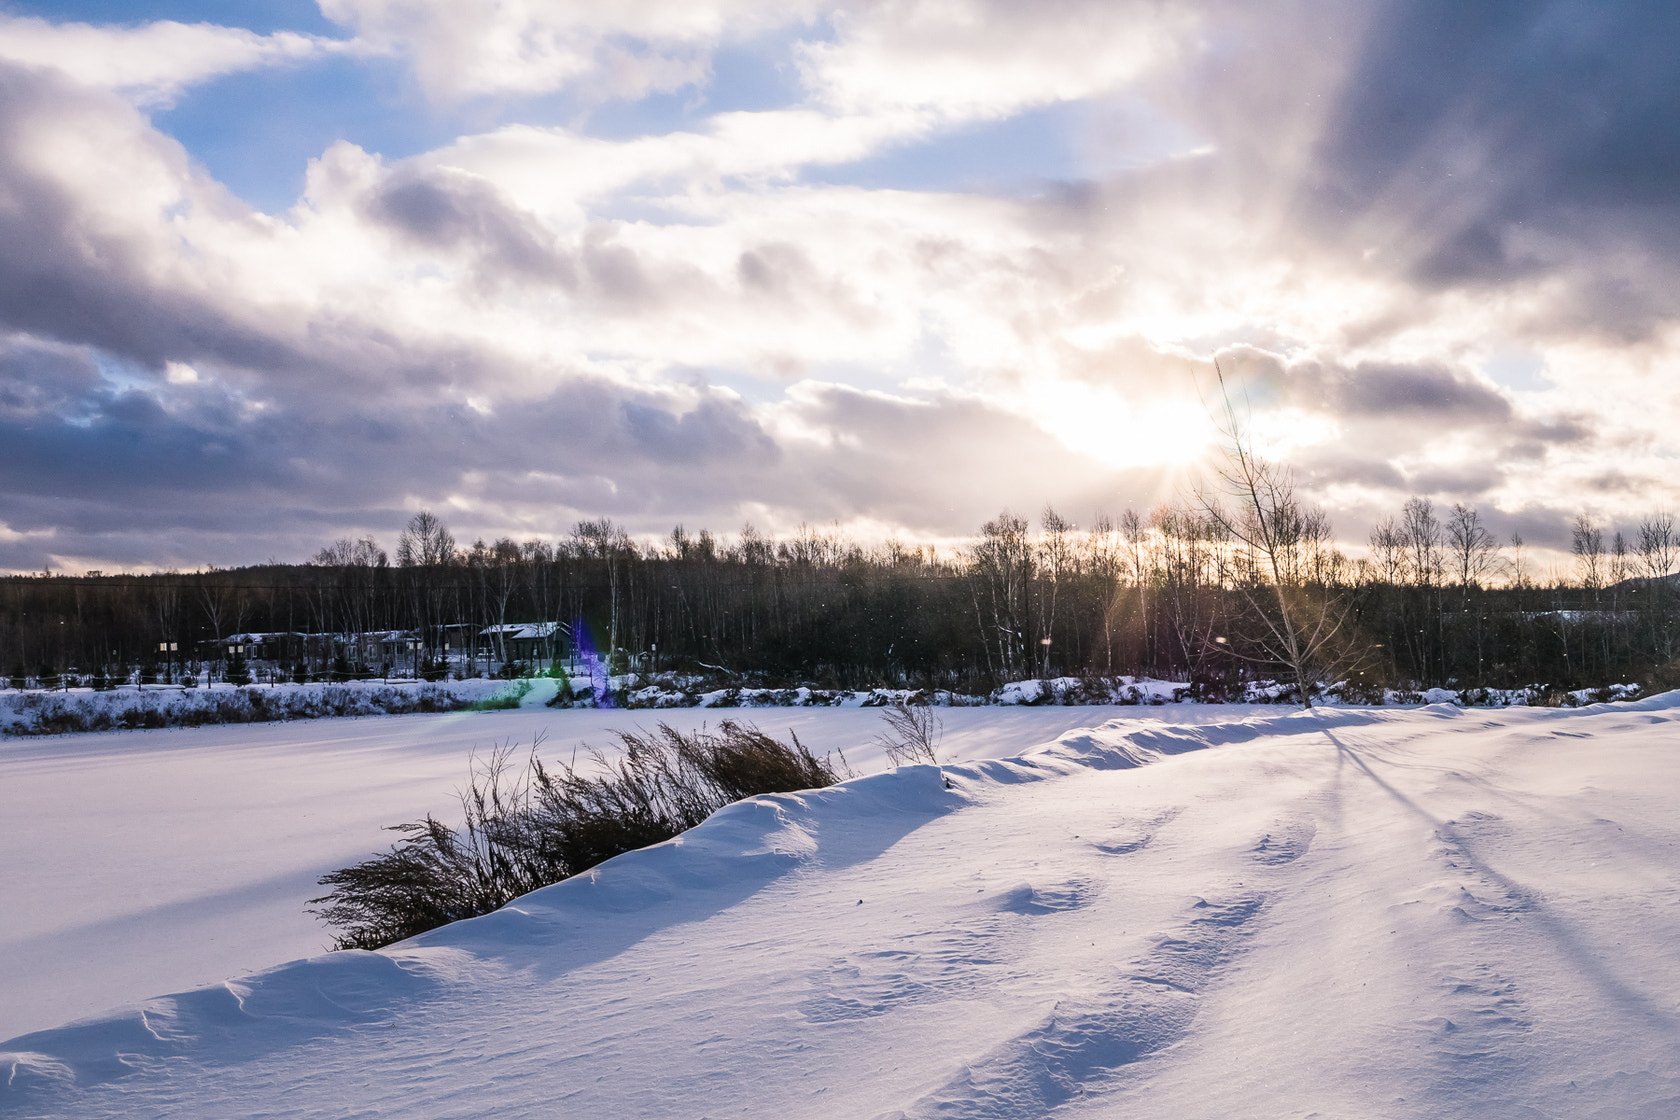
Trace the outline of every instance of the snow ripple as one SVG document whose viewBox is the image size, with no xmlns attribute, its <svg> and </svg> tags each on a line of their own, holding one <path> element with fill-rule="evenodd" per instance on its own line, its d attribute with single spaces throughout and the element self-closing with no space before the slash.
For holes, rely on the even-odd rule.
<svg viewBox="0 0 1680 1120">
<path fill-rule="evenodd" d="M 1266 895 L 1249 893 L 1220 901 L 1199 899 L 1181 930 L 1160 940 L 1150 953 L 1132 965 L 1114 989 L 1087 998 L 1059 1000 L 1039 1024 L 970 1064 L 945 1085 L 903 1109 L 885 1115 L 881 1120 L 1002 1120 L 1039 1115 L 1084 1095 L 1104 1090 L 1116 1073 L 1187 1035 L 1197 1013 L 1201 994 L 1235 953 L 1266 905 Z"/>
</svg>

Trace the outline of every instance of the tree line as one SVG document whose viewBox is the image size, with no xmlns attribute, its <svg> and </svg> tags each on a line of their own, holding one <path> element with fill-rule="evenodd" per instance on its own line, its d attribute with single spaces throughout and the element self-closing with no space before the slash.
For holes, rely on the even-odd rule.
<svg viewBox="0 0 1680 1120">
<path fill-rule="evenodd" d="M 1144 675 L 1191 682 L 1211 696 L 1250 680 L 1311 671 L 1368 686 L 1571 687 L 1659 677 L 1679 654 L 1675 576 L 1680 547 L 1672 516 L 1658 512 L 1628 531 L 1576 521 L 1571 570 L 1537 576 L 1520 538 L 1498 542 L 1473 507 L 1414 499 L 1371 531 L 1366 556 L 1351 560 L 1335 543 L 1324 512 L 1297 504 L 1286 477 L 1261 474 L 1259 490 L 1189 498 L 1079 526 L 1047 506 L 1034 521 L 1007 510 L 985 523 L 968 546 L 944 552 L 891 540 L 864 546 L 838 531 L 804 527 L 782 539 L 746 527 L 728 540 L 679 526 L 658 541 L 637 541 L 607 519 L 583 521 L 558 541 L 502 539 L 460 546 L 440 518 L 421 512 L 401 531 L 394 557 L 371 538 L 338 540 L 304 563 L 144 575 L 14 576 L 0 580 L 0 662 L 15 680 L 45 680 L 73 670 L 118 679 L 156 669 L 159 661 L 217 656 L 215 640 L 251 631 L 353 636 L 380 631 L 411 632 L 431 657 L 447 628 L 472 632 L 516 622 L 558 621 L 575 644 L 617 668 L 689 670 L 772 684 L 935 687 L 982 693 L 1004 681 L 1031 677 Z M 276 668 L 300 678 L 332 671 L 318 650 Z M 512 656 L 496 647 L 494 669 Z"/>
</svg>

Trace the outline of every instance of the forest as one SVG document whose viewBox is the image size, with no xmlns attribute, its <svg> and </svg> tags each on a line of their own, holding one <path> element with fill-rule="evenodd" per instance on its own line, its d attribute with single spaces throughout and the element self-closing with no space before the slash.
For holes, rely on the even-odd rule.
<svg viewBox="0 0 1680 1120">
<path fill-rule="evenodd" d="M 1187 501 L 1078 527 L 1047 506 L 1035 522 L 1006 511 L 984 524 L 968 546 L 943 552 L 890 540 L 869 547 L 810 526 L 780 540 L 746 527 L 728 540 L 678 527 L 662 540 L 638 542 L 606 519 L 580 522 L 561 540 L 458 544 L 442 520 L 422 511 L 402 531 L 393 557 L 371 539 L 334 541 L 305 563 L 138 575 L 19 575 L 0 580 L 0 660 L 16 688 L 226 672 L 228 636 L 253 633 L 327 636 L 338 641 L 293 643 L 266 671 L 298 680 L 373 675 L 528 674 L 539 669 L 489 635 L 465 657 L 460 636 L 519 622 L 559 622 L 550 656 L 596 655 L 612 669 L 692 671 L 772 685 L 935 687 L 980 694 L 1009 679 L 1128 674 L 1191 682 L 1210 698 L 1248 681 L 1289 675 L 1279 618 L 1314 628 L 1311 672 L 1358 686 L 1569 687 L 1664 680 L 1676 658 L 1679 541 L 1670 515 L 1652 514 L 1630 534 L 1576 521 L 1571 570 L 1536 579 L 1520 539 L 1498 543 L 1473 508 L 1414 499 L 1371 531 L 1365 556 L 1351 560 L 1335 544 L 1323 513 L 1291 507 L 1267 511 L 1273 523 L 1263 542 L 1216 508 Z M 400 633 L 414 656 L 374 665 L 356 636 Z"/>
</svg>

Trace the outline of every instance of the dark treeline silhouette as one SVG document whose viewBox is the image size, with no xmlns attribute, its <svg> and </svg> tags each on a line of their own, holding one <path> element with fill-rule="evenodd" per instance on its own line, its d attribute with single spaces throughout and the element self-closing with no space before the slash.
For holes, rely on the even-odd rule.
<svg viewBox="0 0 1680 1120">
<path fill-rule="evenodd" d="M 502 540 L 459 547 L 438 518 L 421 513 L 403 530 L 394 559 L 372 540 L 340 540 L 305 563 L 153 575 L 17 576 L 0 579 L 0 662 L 17 682 L 50 685 L 68 671 L 114 679 L 167 677 L 168 665 L 218 657 L 217 641 L 250 632 L 344 636 L 402 632 L 413 661 L 353 668 L 403 674 L 441 657 L 449 631 L 486 644 L 484 660 L 453 663 L 454 670 L 501 670 L 519 654 L 485 629 L 521 622 L 560 622 L 563 645 L 575 638 L 614 669 L 679 669 L 825 687 L 914 686 L 982 692 L 1013 678 L 1134 674 L 1195 682 L 1211 696 L 1249 679 L 1283 675 L 1268 639 L 1267 603 L 1298 601 L 1339 622 L 1321 657 L 1326 672 L 1364 685 L 1577 686 L 1660 677 L 1677 655 L 1676 535 L 1670 516 L 1650 516 L 1630 535 L 1576 522 L 1572 571 L 1537 581 L 1520 542 L 1497 543 L 1469 506 L 1442 511 L 1417 498 L 1372 531 L 1368 556 L 1353 562 L 1335 548 L 1323 514 L 1287 508 L 1263 536 L 1275 555 L 1257 556 L 1252 534 L 1205 503 L 1172 504 L 1079 528 L 1047 507 L 1035 525 L 1008 511 L 986 523 L 970 546 L 944 553 L 891 541 L 865 548 L 837 532 L 804 528 L 783 540 L 746 528 L 729 541 L 679 527 L 657 543 L 638 543 L 607 520 L 582 522 L 560 542 Z M 344 646 L 306 642 L 280 648 L 269 671 L 299 677 L 343 672 Z"/>
</svg>

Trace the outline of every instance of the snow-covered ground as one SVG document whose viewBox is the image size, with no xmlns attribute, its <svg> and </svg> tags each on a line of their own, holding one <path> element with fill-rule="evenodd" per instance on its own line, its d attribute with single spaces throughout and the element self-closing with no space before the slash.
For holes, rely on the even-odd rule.
<svg viewBox="0 0 1680 1120">
<path fill-rule="evenodd" d="M 774 735 L 793 731 L 817 753 L 839 748 L 858 770 L 879 770 L 884 762 L 872 740 L 882 727 L 879 710 L 831 709 L 616 711 L 546 709 L 535 690 L 521 710 L 319 720 L 0 740 L 0 887 L 0 1039 L 321 952 L 330 934 L 303 910 L 323 873 L 366 858 L 395 838 L 381 828 L 432 812 L 445 820 L 458 815 L 454 793 L 468 778 L 470 756 L 545 736 L 540 755 L 550 762 L 585 761 L 588 747 L 611 749 L 614 729 L 652 728 L 662 721 L 687 730 L 728 718 L 751 721 Z M 947 755 L 1002 758 L 1105 715 L 1093 709 L 943 709 Z"/>
<path fill-rule="evenodd" d="M 1680 1116 L 1680 695 L 1581 709 L 1276 710 L 1209 707 L 960 709 L 943 712 L 954 766 L 876 773 L 824 792 L 761 798 L 729 808 L 687 835 L 384 952 L 329 954 L 2 1043 L 0 1113 L 9 1116 L 625 1116 L 1648 1117 Z M 217 977 L 179 978 L 207 918 L 236 939 L 271 921 L 321 870 L 367 854 L 378 825 L 447 807 L 467 750 L 548 730 L 547 757 L 651 713 L 525 711 L 15 740 L 0 748 L 8 899 L 26 899 L 0 946 L 7 1016 L 27 1030 L 93 1009 L 92 991 L 55 1009 L 41 997 L 80 972 L 100 975 L 111 1004 Z M 752 715 L 873 769 L 874 712 L 800 709 Z M 118 984 L 104 956 L 132 943 L 142 968 Z M 279 934 L 239 965 L 271 963 L 289 942 Z M 18 944 L 35 954 L 28 969 L 11 965 Z"/>
</svg>

